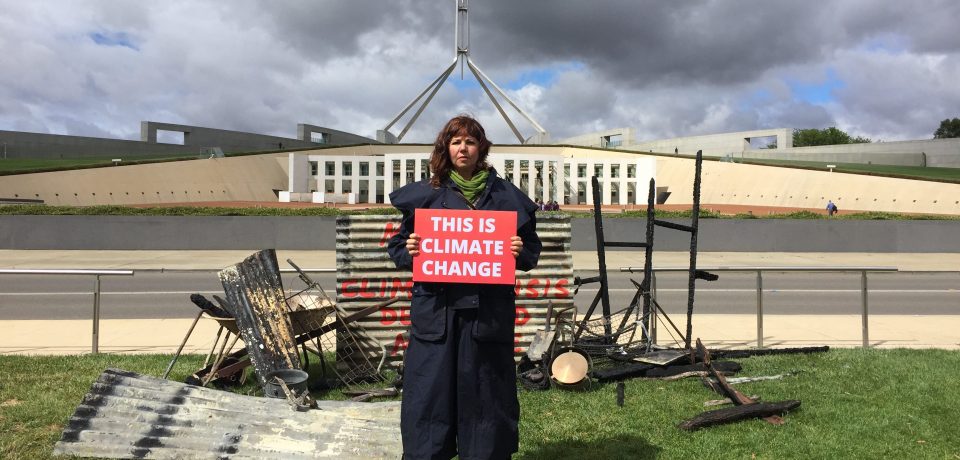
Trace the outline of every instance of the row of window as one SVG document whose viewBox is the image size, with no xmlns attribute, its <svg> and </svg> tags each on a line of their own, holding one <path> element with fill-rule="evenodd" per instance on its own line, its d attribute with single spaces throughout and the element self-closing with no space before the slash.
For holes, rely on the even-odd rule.
<svg viewBox="0 0 960 460">
<path fill-rule="evenodd" d="M 564 185 L 563 204 L 587 204 L 587 191 L 588 185 L 584 182 L 577 181 L 572 184 L 568 182 Z M 384 180 L 359 181 L 358 200 L 363 203 L 368 202 L 370 184 L 375 187 L 375 203 L 383 203 L 384 189 Z M 636 189 L 634 183 L 628 183 L 626 188 L 628 204 L 643 204 L 636 201 Z M 611 202 L 620 203 L 620 188 L 618 183 L 614 182 L 610 184 Z M 352 180 L 344 179 L 341 183 L 341 193 L 353 193 Z M 325 179 L 324 184 L 325 193 L 335 193 L 335 179 Z M 549 190 L 549 200 L 556 200 L 553 190 Z M 394 177 L 394 188 L 399 186 L 398 181 L 399 177 Z M 535 195 L 540 196 L 542 191 L 538 186 Z"/>
<path fill-rule="evenodd" d="M 505 160 L 504 177 L 509 181 L 513 180 L 515 160 Z M 341 162 L 341 177 L 353 177 L 353 162 Z M 325 176 L 336 176 L 336 161 L 324 161 Z M 359 177 L 369 177 L 370 166 L 368 161 L 359 162 Z M 610 178 L 620 178 L 621 164 L 610 164 Z M 577 178 L 587 178 L 587 164 L 579 163 L 577 167 Z M 636 164 L 627 164 L 626 178 L 636 178 Z M 310 176 L 317 176 L 319 171 L 319 161 L 310 161 Z M 409 178 L 413 177 L 412 171 L 416 168 L 415 160 L 405 160 Z M 427 177 L 429 173 L 429 163 L 421 160 L 421 177 Z M 375 162 L 376 176 L 384 176 L 384 162 Z M 594 164 L 593 176 L 603 177 L 603 164 Z M 537 172 L 537 179 L 541 177 L 544 161 L 535 161 L 534 166 Z M 519 168 L 521 172 L 526 172 L 529 167 L 529 160 L 519 160 Z M 395 175 L 399 174 L 401 160 L 393 160 L 393 167 Z M 564 172 L 566 177 L 570 177 L 570 164 L 564 164 Z"/>
<path fill-rule="evenodd" d="M 340 176 L 349 177 L 353 176 L 353 162 L 341 162 L 340 167 Z M 362 161 L 358 163 L 359 169 L 358 177 L 368 177 L 370 174 L 370 162 L 366 161 Z M 324 170 L 326 176 L 332 176 L 336 175 L 336 161 L 324 161 Z M 375 172 L 376 177 L 385 175 L 385 166 L 384 162 L 374 162 Z M 310 172 L 311 176 L 317 176 L 319 173 L 319 161 L 310 161 Z M 429 165 L 427 161 L 421 161 L 421 175 L 425 175 L 429 174 Z M 413 171 L 416 167 L 416 160 L 406 160 L 406 168 L 408 172 Z M 401 168 L 401 160 L 393 160 L 393 168 L 396 175 Z"/>
</svg>

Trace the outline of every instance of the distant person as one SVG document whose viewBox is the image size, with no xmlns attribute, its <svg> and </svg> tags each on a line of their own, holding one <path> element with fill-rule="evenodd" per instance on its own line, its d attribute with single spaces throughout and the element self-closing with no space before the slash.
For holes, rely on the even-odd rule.
<svg viewBox="0 0 960 460">
<path fill-rule="evenodd" d="M 675 147 L 675 155 L 678 155 L 678 147 Z"/>
<path fill-rule="evenodd" d="M 828 200 L 826 207 L 829 216 L 832 216 L 838 212 L 838 208 L 837 207 L 832 201 L 833 200 Z"/>
</svg>

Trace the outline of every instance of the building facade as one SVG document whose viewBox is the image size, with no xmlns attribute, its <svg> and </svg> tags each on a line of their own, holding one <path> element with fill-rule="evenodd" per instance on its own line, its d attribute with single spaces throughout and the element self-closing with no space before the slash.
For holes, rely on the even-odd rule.
<svg viewBox="0 0 960 460">
<path fill-rule="evenodd" d="M 506 146 L 492 151 L 487 160 L 502 177 L 526 192 L 531 199 L 543 202 L 555 201 L 560 204 L 588 204 L 593 202 L 593 191 L 589 181 L 596 174 L 602 185 L 602 204 L 645 204 L 647 185 L 656 174 L 656 160 L 649 157 L 613 152 L 591 151 L 574 152 L 574 149 L 539 147 L 528 153 L 519 146 Z M 389 194 L 402 186 L 430 177 L 429 153 L 392 153 L 386 145 L 381 153 L 365 154 L 352 154 L 331 149 L 318 153 L 294 152 L 289 155 L 290 190 L 280 192 L 280 202 L 305 201 L 319 203 L 389 203 Z"/>
</svg>

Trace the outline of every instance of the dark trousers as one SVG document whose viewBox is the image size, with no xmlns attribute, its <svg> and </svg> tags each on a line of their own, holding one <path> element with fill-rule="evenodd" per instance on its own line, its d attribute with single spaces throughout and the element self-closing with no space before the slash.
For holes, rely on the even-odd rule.
<svg viewBox="0 0 960 460">
<path fill-rule="evenodd" d="M 405 459 L 449 459 L 458 454 L 461 459 L 505 459 L 518 450 L 518 430 L 519 410 L 513 349 L 513 343 L 478 342 L 473 336 L 476 325 L 477 309 L 446 310 L 446 333 L 442 341 L 430 341 L 420 340 L 411 335 L 405 357 L 401 414 L 401 428 Z"/>
</svg>

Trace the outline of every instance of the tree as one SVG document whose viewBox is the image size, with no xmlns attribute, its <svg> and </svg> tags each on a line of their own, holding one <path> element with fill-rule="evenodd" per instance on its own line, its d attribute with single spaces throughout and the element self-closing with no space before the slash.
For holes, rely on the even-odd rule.
<svg viewBox="0 0 960 460">
<path fill-rule="evenodd" d="M 853 138 L 847 133 L 834 127 L 830 127 L 821 130 L 815 129 L 795 129 L 793 133 L 793 146 L 798 147 L 828 145 L 845 144 L 868 143 L 873 142 L 868 138 L 858 136 Z"/>
<path fill-rule="evenodd" d="M 960 118 L 955 118 L 951 119 L 945 119 L 940 123 L 940 127 L 935 131 L 934 136 L 935 139 L 953 138 L 960 138 Z"/>
</svg>

